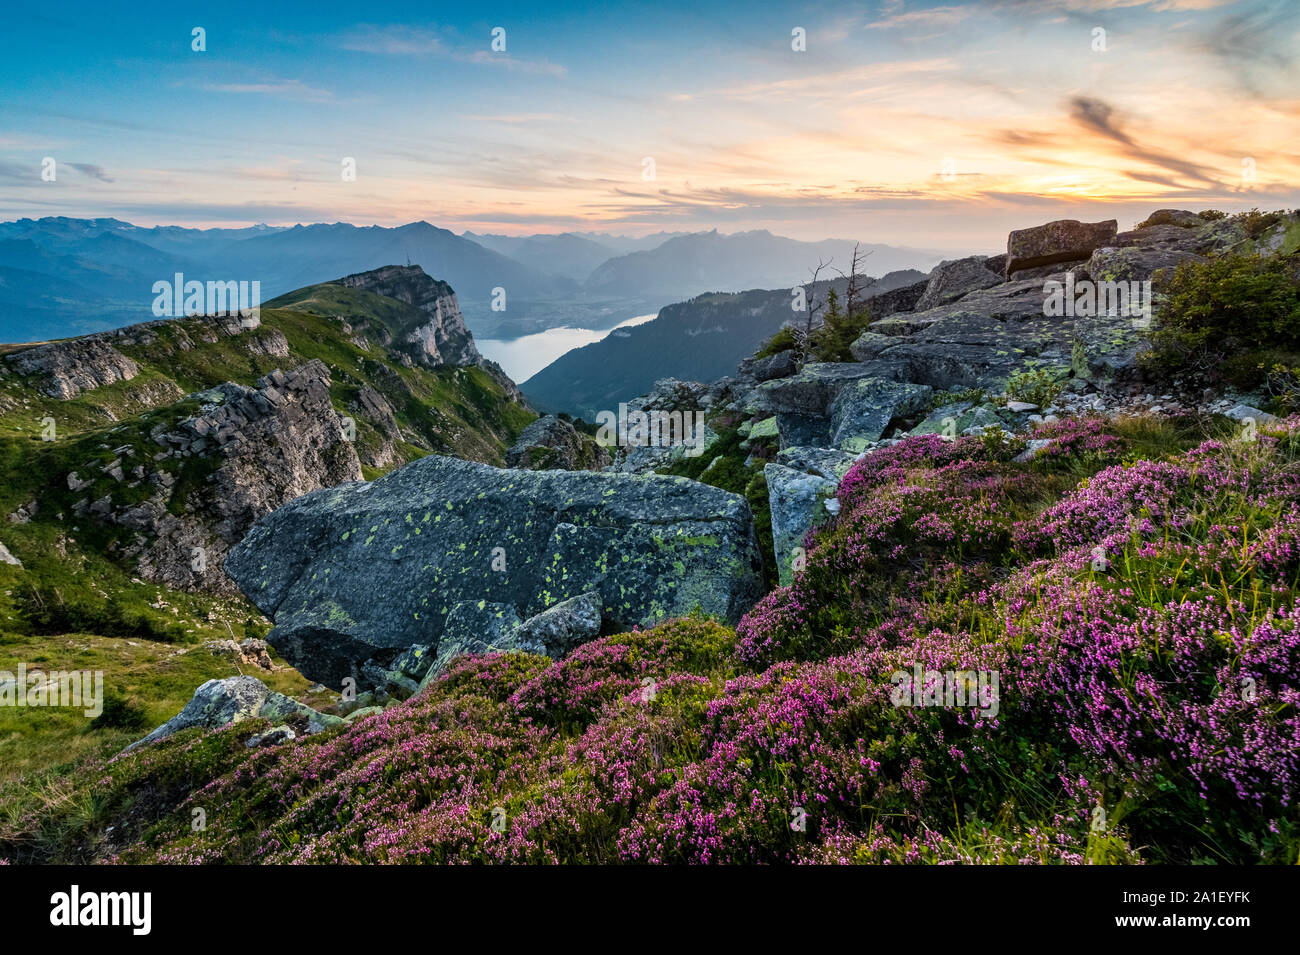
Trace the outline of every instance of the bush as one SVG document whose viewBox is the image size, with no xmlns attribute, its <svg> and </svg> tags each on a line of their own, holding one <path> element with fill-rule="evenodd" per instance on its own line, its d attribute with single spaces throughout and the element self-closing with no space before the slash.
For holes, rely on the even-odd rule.
<svg viewBox="0 0 1300 955">
<path fill-rule="evenodd" d="M 1166 288 L 1167 297 L 1150 350 L 1140 357 L 1144 370 L 1158 379 L 1182 382 L 1187 387 L 1216 386 L 1226 381 L 1236 387 L 1251 389 L 1263 384 L 1264 372 L 1249 356 L 1265 349 L 1300 347 L 1300 280 L 1296 265 L 1285 258 L 1231 255 L 1203 262 L 1185 262 L 1178 266 Z"/>
<path fill-rule="evenodd" d="M 156 617 L 145 607 L 131 608 L 115 597 L 104 600 L 66 588 L 67 593 L 62 589 L 45 585 L 31 585 L 14 596 L 16 609 L 31 631 L 38 634 L 60 634 L 77 632 L 96 633 L 104 636 L 134 638 L 169 643 L 184 640 L 184 629 L 178 624 L 172 624 Z"/>
<path fill-rule="evenodd" d="M 788 325 L 783 327 L 753 356 L 758 359 L 766 358 L 797 347 L 798 343 L 793 329 Z"/>
<path fill-rule="evenodd" d="M 1282 219 L 1285 214 L 1283 211 L 1261 212 L 1257 209 L 1253 209 L 1248 212 L 1234 215 L 1233 220 L 1241 224 L 1249 237 L 1253 239 L 1258 237 Z"/>
<path fill-rule="evenodd" d="M 1060 395 L 1062 387 L 1046 369 L 1037 369 L 1013 375 L 1008 381 L 1004 392 L 1012 399 L 1031 403 L 1043 408 L 1050 406 Z"/>
<path fill-rule="evenodd" d="M 847 362 L 855 360 L 850 350 L 852 343 L 869 327 L 872 317 L 868 308 L 862 308 L 850 315 L 840 310 L 837 292 L 832 288 L 828 295 L 827 308 L 821 325 L 813 332 L 810 351 L 814 360 L 822 362 Z"/>
<path fill-rule="evenodd" d="M 102 712 L 90 722 L 93 730 L 116 729 L 135 731 L 147 729 L 149 722 L 147 715 L 143 709 L 116 691 L 109 691 L 104 694 Z"/>
</svg>

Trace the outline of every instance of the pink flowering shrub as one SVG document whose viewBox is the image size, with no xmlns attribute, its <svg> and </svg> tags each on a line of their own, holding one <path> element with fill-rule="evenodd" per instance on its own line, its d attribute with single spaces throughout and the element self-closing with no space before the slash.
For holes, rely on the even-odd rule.
<svg viewBox="0 0 1300 955">
<path fill-rule="evenodd" d="M 181 862 L 870 863 L 1293 862 L 1300 851 L 1300 488 L 1295 425 L 1262 434 L 1252 444 L 1209 441 L 1148 461 L 1135 456 L 1128 440 L 1086 421 L 1059 423 L 1039 433 L 1052 443 L 1028 461 L 981 439 L 913 438 L 865 457 L 841 481 L 837 518 L 811 536 L 807 569 L 762 600 L 734 630 L 695 616 L 593 641 L 559 662 L 515 653 L 459 659 L 424 693 L 338 732 L 248 751 L 242 744 L 261 724 L 241 724 L 210 735 L 183 734 L 76 776 L 103 816 L 80 814 L 73 799 L 0 825 L 0 858 Z M 924 675 L 957 671 L 997 676 L 997 697 L 946 701 Z M 207 810 L 207 829 L 194 833 L 189 823 L 194 808 Z M 106 819 L 122 827 L 103 843 Z"/>
</svg>

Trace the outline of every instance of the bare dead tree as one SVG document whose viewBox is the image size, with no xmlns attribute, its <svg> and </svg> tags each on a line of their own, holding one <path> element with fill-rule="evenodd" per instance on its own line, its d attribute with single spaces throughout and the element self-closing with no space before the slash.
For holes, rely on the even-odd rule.
<svg viewBox="0 0 1300 955">
<path fill-rule="evenodd" d="M 817 315 L 826 305 L 825 298 L 819 301 L 817 295 L 817 284 L 820 280 L 821 273 L 830 267 L 834 259 L 824 262 L 819 258 L 818 266 L 814 269 L 810 269 L 810 281 L 803 286 L 805 299 L 804 304 L 807 315 L 804 327 L 796 336 L 801 357 L 806 359 Z"/>
<path fill-rule="evenodd" d="M 845 309 L 845 315 L 851 317 L 857 314 L 865 305 L 864 291 L 876 283 L 874 278 L 863 276 L 860 271 L 860 264 L 875 250 L 861 251 L 860 244 L 855 242 L 852 257 L 850 270 L 847 276 L 840 270 L 836 270 L 841 276 L 847 278 L 847 285 Z"/>
</svg>

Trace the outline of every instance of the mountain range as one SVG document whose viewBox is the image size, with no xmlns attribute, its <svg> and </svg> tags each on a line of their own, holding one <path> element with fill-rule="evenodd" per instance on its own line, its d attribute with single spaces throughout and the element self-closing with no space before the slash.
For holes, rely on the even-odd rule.
<svg viewBox="0 0 1300 955">
<path fill-rule="evenodd" d="M 180 274 L 199 281 L 258 280 L 263 300 L 340 276 L 396 263 L 416 264 L 455 287 L 468 325 L 479 337 L 512 338 L 562 325 L 598 329 L 707 291 L 733 291 L 805 280 L 808 269 L 825 257 L 847 265 L 850 242 L 804 243 L 763 232 L 666 234 L 638 238 L 572 233 L 518 237 L 454 233 L 422 221 L 393 228 L 342 223 L 201 230 L 175 226 L 140 227 L 117 219 L 49 217 L 0 223 L 0 339 L 17 342 L 61 338 L 150 320 L 153 283 Z M 872 271 L 933 264 L 938 256 L 919 251 L 872 245 Z"/>
</svg>

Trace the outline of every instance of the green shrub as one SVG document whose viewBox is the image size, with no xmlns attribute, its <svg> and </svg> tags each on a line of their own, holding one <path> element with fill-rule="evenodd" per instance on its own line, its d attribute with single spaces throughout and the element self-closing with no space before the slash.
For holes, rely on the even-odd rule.
<svg viewBox="0 0 1300 955">
<path fill-rule="evenodd" d="M 90 722 L 93 730 L 109 729 L 119 729 L 137 731 L 148 728 L 149 722 L 146 711 L 118 692 L 109 690 L 104 695 L 102 712 Z"/>
<path fill-rule="evenodd" d="M 1051 405 L 1060 395 L 1062 387 L 1046 369 L 1037 369 L 1013 375 L 1008 381 L 1004 392 L 1012 399 L 1031 403 L 1043 408 Z"/>
<path fill-rule="evenodd" d="M 1222 220 L 1228 215 L 1220 210 L 1202 210 L 1196 214 L 1205 221 L 1213 221 Z"/>
<path fill-rule="evenodd" d="M 1285 211 L 1261 212 L 1257 209 L 1253 209 L 1248 212 L 1234 215 L 1233 220 L 1240 223 L 1249 237 L 1253 239 L 1257 238 L 1283 218 Z"/>
<path fill-rule="evenodd" d="M 1149 350 L 1140 357 L 1144 370 L 1159 380 L 1179 381 L 1186 387 L 1214 386 L 1226 382 L 1236 387 L 1249 389 L 1261 386 L 1266 374 L 1255 354 L 1264 349 L 1293 349 L 1300 345 L 1300 285 L 1295 264 L 1283 257 L 1229 255 L 1203 262 L 1180 263 L 1166 287 L 1167 297 Z"/>
<path fill-rule="evenodd" d="M 783 327 L 753 356 L 758 359 L 766 358 L 797 347 L 798 343 L 793 328 L 787 325 Z"/>
<path fill-rule="evenodd" d="M 872 317 L 869 309 L 863 307 L 850 316 L 839 308 L 838 294 L 832 288 L 828 294 L 827 306 L 822 323 L 813 333 L 810 345 L 812 359 L 821 362 L 844 362 L 855 361 L 849 346 L 869 327 Z"/>
<path fill-rule="evenodd" d="M 58 634 L 82 632 L 171 643 L 184 640 L 184 628 L 161 619 L 146 606 L 130 606 L 117 597 L 102 599 L 95 594 L 45 585 L 31 585 L 14 595 L 15 608 L 33 634 Z"/>
</svg>

